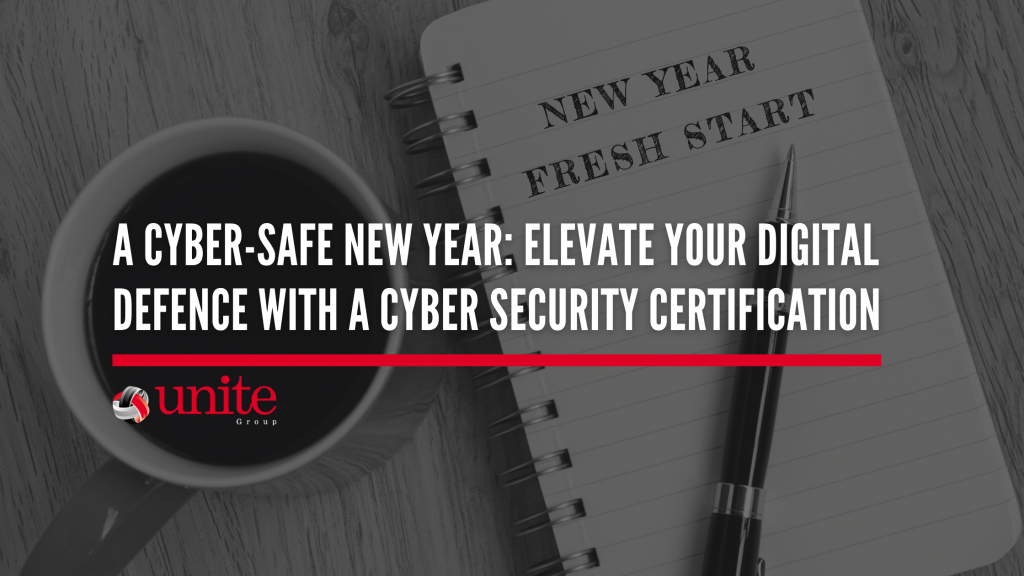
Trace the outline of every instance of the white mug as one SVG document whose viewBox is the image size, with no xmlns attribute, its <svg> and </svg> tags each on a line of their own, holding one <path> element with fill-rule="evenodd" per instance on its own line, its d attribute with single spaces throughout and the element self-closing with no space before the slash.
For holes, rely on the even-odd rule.
<svg viewBox="0 0 1024 576">
<path fill-rule="evenodd" d="M 395 222 L 395 216 L 352 169 L 324 146 L 294 131 L 263 121 L 234 118 L 211 118 L 178 125 L 142 139 L 111 161 L 89 182 L 66 215 L 52 243 L 43 287 L 42 310 L 45 347 L 58 387 L 82 426 L 113 455 L 63 508 L 36 545 L 22 569 L 22 574 L 116 574 L 199 488 L 221 489 L 257 485 L 256 491 L 269 492 L 317 485 L 319 479 L 333 485 L 365 474 L 394 454 L 410 436 L 433 400 L 444 369 L 378 367 L 369 388 L 344 419 L 312 444 L 274 461 L 244 466 L 221 466 L 189 460 L 156 444 L 137 432 L 126 433 L 125 424 L 111 416 L 110 399 L 91 361 L 85 313 L 91 268 L 106 232 L 134 195 L 160 175 L 187 162 L 220 153 L 237 152 L 265 153 L 296 162 L 326 179 L 355 206 L 367 222 Z M 446 351 L 446 339 L 436 334 L 404 330 L 401 320 L 386 340 L 383 353 L 438 353 Z M 385 264 L 391 288 L 435 284 L 418 237 L 414 237 L 408 266 Z"/>
</svg>

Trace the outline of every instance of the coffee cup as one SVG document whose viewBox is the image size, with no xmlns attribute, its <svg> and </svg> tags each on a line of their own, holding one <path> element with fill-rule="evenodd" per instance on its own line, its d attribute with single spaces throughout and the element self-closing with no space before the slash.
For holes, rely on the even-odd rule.
<svg viewBox="0 0 1024 576">
<path fill-rule="evenodd" d="M 255 259 L 284 250 L 284 220 L 297 219 L 343 227 L 331 210 L 351 211 L 352 221 L 393 224 L 399 219 L 352 169 L 324 146 L 290 129 L 262 121 L 234 118 L 212 118 L 173 126 L 141 140 L 116 157 L 89 182 L 66 215 L 52 243 L 43 287 L 42 308 L 45 348 L 61 394 L 84 429 L 112 454 L 55 518 L 27 559 L 21 574 L 112 574 L 124 567 L 166 521 L 199 489 L 242 489 L 261 494 L 332 487 L 368 473 L 393 455 L 410 437 L 430 405 L 442 378 L 443 368 L 378 367 L 314 372 L 309 368 L 168 367 L 114 368 L 110 353 L 349 352 L 332 346 L 356 345 L 360 352 L 389 354 L 445 352 L 446 340 L 436 333 L 406 330 L 400 320 L 396 329 L 373 336 L 348 330 L 348 299 L 362 281 L 397 289 L 438 284 L 425 256 L 425 243 L 414 227 L 407 264 L 384 262 L 376 268 L 312 266 L 314 248 L 301 266 L 277 260 L 263 268 Z M 233 187 L 238 173 L 258 200 L 230 204 L 252 221 L 276 219 L 274 234 L 241 226 L 240 257 L 231 271 L 215 256 L 221 267 L 207 276 L 189 276 L 189 267 L 169 268 L 176 227 L 181 243 L 220 233 L 213 246 L 223 251 L 229 217 L 215 215 L 218 191 Z M 306 172 L 308 188 L 321 190 L 307 200 L 280 189 L 280 199 L 295 213 L 267 204 L 274 178 L 290 179 L 292 172 Z M 249 331 L 214 327 L 235 318 L 227 309 L 240 285 L 246 285 Z M 320 284 L 318 292 L 304 293 L 306 310 L 287 320 L 299 276 Z M 276 330 L 259 314 L 268 294 L 280 298 L 283 317 Z M 118 226 L 134 219 L 138 224 L 131 232 L 133 264 L 128 269 Z M 173 293 L 181 298 L 171 316 L 163 315 L 163 332 L 152 329 L 152 308 L 170 306 Z M 319 314 L 310 302 L 337 285 L 338 299 Z M 193 259 L 203 243 L 193 242 L 192 253 L 178 252 L 174 259 Z M 317 202 L 327 202 L 307 219 L 301 212 Z M 131 305 L 147 309 L 148 316 L 124 312 Z M 154 303 L 154 293 L 161 285 L 166 301 Z M 257 299 L 255 283 L 263 282 L 267 291 Z M 367 293 L 368 303 L 380 295 Z M 204 165 L 213 172 L 194 171 Z"/>
</svg>

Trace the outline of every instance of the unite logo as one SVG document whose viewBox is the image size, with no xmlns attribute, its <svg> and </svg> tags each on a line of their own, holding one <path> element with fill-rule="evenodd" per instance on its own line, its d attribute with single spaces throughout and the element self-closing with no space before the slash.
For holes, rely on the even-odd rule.
<svg viewBox="0 0 1024 576">
<path fill-rule="evenodd" d="M 276 392 L 270 386 L 260 386 L 254 389 L 243 385 L 243 381 L 240 375 L 235 386 L 230 386 L 230 376 L 224 375 L 220 380 L 223 385 L 216 388 L 209 386 L 175 386 L 171 388 L 172 392 L 167 392 L 164 386 L 154 387 L 158 394 L 160 412 L 169 415 L 239 415 L 266 416 L 272 414 L 276 409 Z M 148 394 L 144 389 L 129 385 L 125 390 L 115 395 L 112 404 L 115 417 L 136 424 L 141 423 L 152 411 Z M 257 425 L 262 422 L 258 419 L 246 419 L 244 423 Z M 277 425 L 277 421 L 262 420 L 263 424 Z M 176 405 L 169 409 L 168 404 L 176 399 Z M 241 425 L 244 419 L 239 418 L 235 423 Z"/>
</svg>

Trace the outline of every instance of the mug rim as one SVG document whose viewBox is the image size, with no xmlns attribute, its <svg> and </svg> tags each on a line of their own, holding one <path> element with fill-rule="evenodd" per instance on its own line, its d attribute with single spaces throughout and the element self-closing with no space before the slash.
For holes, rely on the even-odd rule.
<svg viewBox="0 0 1024 576">
<path fill-rule="evenodd" d="M 158 131 L 127 147 L 93 176 L 66 213 L 52 241 L 47 262 L 42 293 L 42 317 L 44 345 L 58 388 L 74 415 L 92 437 L 117 458 L 148 475 L 180 485 L 198 488 L 227 488 L 257 483 L 285 475 L 316 459 L 343 438 L 366 415 L 387 384 L 395 368 L 379 366 L 362 398 L 344 419 L 310 445 L 270 462 L 239 466 L 224 466 L 193 461 L 165 449 L 110 415 L 110 401 L 93 364 L 87 336 L 86 305 L 92 266 L 106 231 L 128 203 L 144 186 L 168 171 L 187 162 L 222 152 L 263 152 L 297 162 L 328 180 L 371 222 L 394 223 L 389 211 L 368 185 L 349 165 L 320 143 L 289 128 L 261 120 L 231 117 L 216 117 L 187 122 Z M 391 288 L 408 287 L 406 268 L 384 260 Z M 399 353 L 404 337 L 404 321 L 388 334 L 383 353 Z"/>
</svg>

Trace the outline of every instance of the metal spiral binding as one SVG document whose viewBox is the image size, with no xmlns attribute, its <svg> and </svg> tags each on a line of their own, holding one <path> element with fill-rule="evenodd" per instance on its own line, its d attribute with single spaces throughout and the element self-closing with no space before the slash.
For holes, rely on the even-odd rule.
<svg viewBox="0 0 1024 576">
<path fill-rule="evenodd" d="M 443 148 L 445 136 L 472 130 L 478 127 L 473 110 L 436 118 L 412 129 L 402 137 L 406 153 L 412 155 Z M 394 88 L 383 96 L 389 106 L 395 109 L 408 108 L 431 102 L 430 86 L 464 81 L 461 65 L 455 64 L 444 71 L 411 81 Z M 481 158 L 448 169 L 423 179 L 414 186 L 420 200 L 455 189 L 462 185 L 489 177 L 491 173 L 487 158 Z M 570 468 L 572 464 L 568 449 L 561 449 L 538 457 L 508 469 L 497 476 L 502 487 L 510 487 L 541 476 Z M 587 516 L 581 499 L 575 499 L 514 522 L 515 535 L 519 537 L 550 527 L 564 524 Z M 519 410 L 489 424 L 488 428 L 502 427 L 491 435 L 491 439 L 559 417 L 554 400 L 549 400 Z M 562 576 L 600 566 L 596 550 L 593 548 L 541 562 L 527 569 L 527 576 Z M 514 258 L 510 257 L 509 263 L 474 269 L 448 278 L 446 284 L 458 284 L 471 279 L 475 279 L 463 287 L 474 288 L 517 272 Z M 498 376 L 506 368 L 500 366 L 487 369 L 475 375 L 474 380 L 486 380 L 475 388 L 478 392 L 524 375 L 542 370 L 543 366 L 518 367 Z M 462 221 L 462 225 L 489 220 L 499 225 L 505 222 L 500 206 L 495 206 L 484 213 Z M 480 339 L 495 331 L 489 327 L 464 338 L 464 342 Z M 522 421 L 524 415 L 541 411 L 539 416 Z M 462 231 L 455 239 L 465 238 L 467 226 L 462 226 Z M 457 177 L 458 172 L 471 171 L 468 175 Z M 442 124 L 458 122 L 443 129 Z M 553 514 L 561 514 L 558 518 L 551 519 Z M 437 132 L 428 133 L 436 126 Z"/>
<path fill-rule="evenodd" d="M 552 559 L 538 563 L 528 568 L 526 573 L 529 575 L 546 576 L 563 576 L 568 574 L 593 568 L 600 566 L 596 549 L 592 548 L 558 558 Z M 565 569 L 565 563 L 574 561 L 575 560 L 580 563 Z"/>
<path fill-rule="evenodd" d="M 584 508 L 582 499 L 575 499 L 570 501 L 554 506 L 536 514 L 520 519 L 513 524 L 513 528 L 520 528 L 514 533 L 517 538 L 550 527 L 565 524 L 586 516 L 586 512 Z M 552 515 L 563 511 L 565 515 L 552 520 Z M 534 521 L 543 518 L 548 520 L 539 523 Z"/>
<path fill-rule="evenodd" d="M 496 332 L 494 329 L 488 326 L 458 337 L 458 341 L 464 344 L 467 344 L 484 338 Z M 486 319 L 481 320 L 478 315 L 478 324 L 482 324 L 488 320 Z"/>
<path fill-rule="evenodd" d="M 534 366 L 530 367 L 522 367 L 511 371 L 507 374 L 484 384 L 478 385 L 475 390 L 480 391 L 490 388 L 496 385 L 510 380 L 516 377 L 543 370 L 543 366 Z M 501 371 L 505 367 L 493 367 L 475 376 L 477 378 L 496 373 Z"/>
<path fill-rule="evenodd" d="M 455 64 L 444 71 L 411 81 L 394 88 L 384 95 L 384 99 L 391 108 L 398 109 L 407 108 L 430 102 L 429 86 L 438 84 L 462 82 L 464 78 L 460 64 Z"/>
<path fill-rule="evenodd" d="M 407 132 L 402 139 L 402 143 L 406 145 L 405 153 L 413 155 L 444 147 L 443 138 L 448 135 L 475 129 L 477 125 L 473 111 L 467 111 L 444 116 L 427 122 Z M 450 122 L 460 120 L 462 124 L 441 129 L 441 123 Z M 425 136 L 425 131 L 436 125 L 440 131 Z"/>
<path fill-rule="evenodd" d="M 415 190 L 429 189 L 419 194 L 417 198 L 421 200 L 456 188 L 461 185 L 489 177 L 491 174 L 487 159 L 482 158 L 440 172 L 424 179 L 413 186 Z M 475 170 L 474 174 L 461 178 L 456 178 L 454 174 L 465 170 Z"/>
<path fill-rule="evenodd" d="M 499 225 L 504 224 L 504 218 L 500 206 L 495 206 L 478 215 L 459 222 L 460 232 L 452 238 L 457 241 L 464 239 L 467 233 L 468 225 L 488 221 L 491 223 Z M 493 329 L 488 326 L 458 337 L 461 343 L 469 343 L 483 338 L 495 332 Z M 477 318 L 477 324 L 486 324 L 490 317 L 482 317 L 478 313 Z M 485 282 L 491 281 L 508 274 L 497 274 L 486 279 Z M 471 272 L 454 277 L 457 282 L 461 278 L 472 276 Z M 514 272 L 514 257 L 512 257 L 513 267 L 508 273 Z M 478 274 L 487 270 L 478 270 Z"/>
<path fill-rule="evenodd" d="M 545 369 L 543 366 L 529 366 L 525 367 L 520 367 L 514 370 L 509 370 L 507 374 L 478 385 L 475 390 L 481 391 L 510 380 L 516 377 Z M 478 380 L 486 378 L 507 368 L 499 365 L 485 370 L 475 375 L 474 379 Z M 540 354 L 538 350 L 532 354 Z"/>
<path fill-rule="evenodd" d="M 554 400 L 549 400 L 516 411 L 489 424 L 487 428 L 494 428 L 514 422 L 518 418 L 520 419 L 519 423 L 502 428 L 490 436 L 489 439 L 493 439 L 514 431 L 557 418 L 558 414 Z M 521 418 L 525 415 L 537 411 L 544 411 L 543 415 L 527 420 L 522 420 Z"/>
<path fill-rule="evenodd" d="M 472 269 L 472 270 L 449 277 L 445 280 L 445 284 L 449 287 L 479 275 L 482 278 L 461 286 L 464 288 L 475 288 L 481 286 L 485 283 L 494 281 L 517 272 L 517 266 L 514 257 L 510 255 L 507 259 L 508 264 L 497 264 L 490 266 Z M 497 273 L 490 276 L 483 276 L 488 273 L 497 271 Z"/>
<path fill-rule="evenodd" d="M 462 231 L 457 235 L 453 237 L 456 240 L 461 240 L 466 236 L 468 228 L 468 224 L 482 222 L 488 220 L 492 223 L 500 225 L 504 223 L 504 218 L 500 206 L 494 206 L 483 213 L 474 217 L 462 221 L 458 223 Z"/>
<path fill-rule="evenodd" d="M 443 138 L 448 135 L 475 129 L 477 125 L 473 111 L 465 111 L 437 118 L 414 128 L 405 134 L 402 139 L 407 154 L 417 154 L 443 147 Z M 407 108 L 431 102 L 430 86 L 440 84 L 457 83 L 465 80 L 460 64 L 456 64 L 443 71 L 405 83 L 388 91 L 384 96 L 390 107 L 396 109 Z M 456 188 L 461 185 L 491 176 L 486 159 L 480 159 L 449 169 L 424 179 L 413 187 L 418 190 L 429 188 L 426 192 L 419 193 L 418 199 L 423 199 Z M 458 179 L 454 175 L 461 170 L 476 170 L 473 175 Z M 458 125 L 441 128 L 442 123 L 460 121 Z M 428 134 L 427 130 L 436 126 L 439 132 Z"/>
<path fill-rule="evenodd" d="M 489 326 L 490 317 L 482 318 L 478 313 L 477 318 L 478 325 L 486 324 L 486 326 L 475 331 L 459 337 L 459 341 L 463 343 L 470 343 L 496 333 L 494 329 Z M 526 311 L 519 313 L 518 318 L 520 323 L 524 324 L 528 323 L 528 315 Z"/>
<path fill-rule="evenodd" d="M 568 449 L 562 449 L 538 457 L 524 463 L 512 467 L 497 475 L 502 488 L 507 488 L 544 475 L 570 468 L 572 465 Z M 538 464 L 553 464 L 549 467 L 537 469 Z M 517 474 L 524 470 L 526 474 Z M 529 472 L 530 468 L 534 472 Z"/>
</svg>

